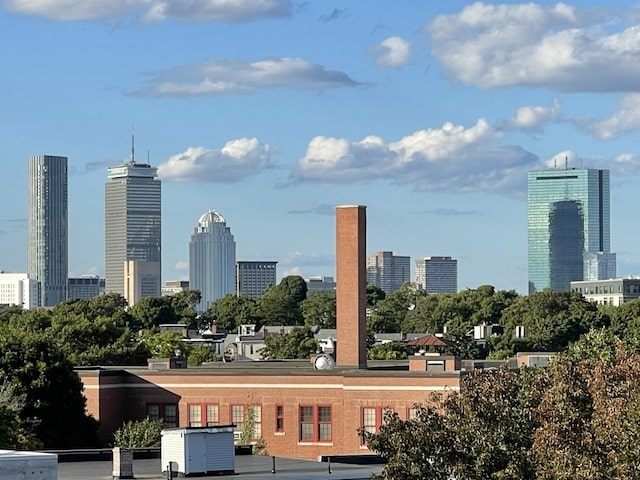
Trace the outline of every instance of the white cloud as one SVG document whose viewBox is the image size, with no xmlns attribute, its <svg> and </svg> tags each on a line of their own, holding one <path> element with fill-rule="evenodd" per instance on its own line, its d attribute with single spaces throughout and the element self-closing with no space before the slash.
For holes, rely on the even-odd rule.
<svg viewBox="0 0 640 480">
<path fill-rule="evenodd" d="M 174 265 L 174 269 L 178 271 L 188 271 L 189 267 L 189 262 L 185 260 L 180 260 Z"/>
<path fill-rule="evenodd" d="M 625 180 L 627 177 L 640 175 L 640 155 L 633 153 L 622 153 L 612 158 L 598 157 L 582 157 L 572 150 L 565 150 L 557 153 L 552 157 L 544 162 L 544 167 L 554 169 L 577 168 L 591 168 L 606 169 L 610 170 L 612 179 Z"/>
<path fill-rule="evenodd" d="M 211 150 L 204 147 L 189 147 L 183 152 L 172 156 L 166 161 L 160 164 L 158 168 L 158 175 L 162 180 L 177 181 L 210 182 L 214 183 L 225 182 L 235 182 L 240 181 L 247 177 L 254 175 L 270 167 L 270 158 L 271 150 L 268 144 L 262 144 L 257 138 L 241 138 L 227 142 L 221 150 Z"/>
<path fill-rule="evenodd" d="M 440 128 L 420 130 L 391 143 L 385 143 L 380 137 L 370 136 L 359 141 L 319 136 L 309 142 L 306 153 L 297 163 L 290 179 L 295 182 L 313 182 L 335 184 L 387 180 L 400 184 L 409 184 L 422 191 L 448 190 L 455 191 L 506 191 L 517 194 L 524 184 L 525 172 L 538 164 L 536 156 L 517 146 L 498 146 L 494 144 L 502 135 L 483 118 L 468 128 L 447 122 Z"/>
<path fill-rule="evenodd" d="M 4 7 L 18 13 L 40 16 L 56 21 L 103 20 L 119 19 L 132 15 L 141 15 L 145 21 L 162 21 L 170 19 L 177 19 L 190 22 L 243 22 L 261 18 L 286 17 L 292 15 L 293 5 L 289 0 L 201 0 L 195 1 L 173 0 L 5 0 Z"/>
<path fill-rule="evenodd" d="M 626 18 L 613 20 L 604 11 L 580 10 L 563 3 L 547 6 L 531 3 L 510 5 L 504 4 L 494 5 L 477 2 L 466 7 L 458 14 L 438 16 L 426 26 L 434 56 L 442 63 L 448 75 L 461 82 L 485 88 L 525 85 L 550 88 L 562 91 L 635 91 L 640 81 L 640 26 L 634 25 L 625 28 Z"/>
<path fill-rule="evenodd" d="M 348 77 L 346 73 L 328 69 L 322 65 L 314 64 L 300 58 L 270 58 L 250 63 L 230 60 L 208 61 L 191 65 L 177 67 L 167 70 L 149 73 L 148 85 L 135 93 L 142 95 L 149 95 L 165 97 L 190 97 L 210 95 L 239 94 L 249 94 L 260 88 L 275 87 L 293 87 L 311 89 L 320 91 L 332 88 L 357 86 L 361 84 Z"/>
<path fill-rule="evenodd" d="M 380 43 L 368 49 L 368 53 L 374 56 L 376 65 L 384 67 L 400 67 L 408 63 L 411 57 L 411 46 L 409 42 L 397 36 L 393 36 L 384 40 Z"/>
<path fill-rule="evenodd" d="M 561 108 L 560 103 L 557 99 L 553 101 L 551 106 L 523 106 L 519 108 L 511 119 L 497 123 L 497 128 L 504 130 L 518 130 L 526 132 L 539 134 L 543 132 L 543 128 L 545 124 L 551 121 L 557 121 L 561 119 Z"/>
<path fill-rule="evenodd" d="M 628 132 L 637 130 L 640 126 L 640 94 L 628 94 L 622 100 L 620 110 L 608 117 L 600 119 L 583 119 L 579 118 L 574 120 L 575 124 L 593 134 L 598 138 L 602 140 L 610 140 Z"/>
</svg>

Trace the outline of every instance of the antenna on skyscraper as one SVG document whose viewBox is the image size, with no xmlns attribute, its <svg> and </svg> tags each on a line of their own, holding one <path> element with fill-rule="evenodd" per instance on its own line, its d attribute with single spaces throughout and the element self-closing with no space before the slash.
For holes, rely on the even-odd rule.
<svg viewBox="0 0 640 480">
<path fill-rule="evenodd" d="M 565 155 L 565 170 L 568 170 L 568 157 L 569 156 Z"/>
<path fill-rule="evenodd" d="M 147 164 L 151 165 L 150 164 L 150 152 L 148 148 L 147 153 Z"/>
<path fill-rule="evenodd" d="M 131 146 L 131 158 L 130 160 L 131 164 L 135 164 L 135 144 L 133 127 L 132 127 Z"/>
<path fill-rule="evenodd" d="M 554 169 L 557 169 L 557 159 L 558 158 L 554 157 Z"/>
</svg>

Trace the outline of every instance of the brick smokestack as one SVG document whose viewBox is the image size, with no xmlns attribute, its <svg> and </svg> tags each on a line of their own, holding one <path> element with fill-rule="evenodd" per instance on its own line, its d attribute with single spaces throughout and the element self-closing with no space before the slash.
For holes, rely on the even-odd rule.
<svg viewBox="0 0 640 480">
<path fill-rule="evenodd" d="M 336 206 L 336 279 L 337 339 L 336 366 L 341 367 L 348 367 L 362 369 L 367 369 L 366 346 L 366 207 L 357 205 Z"/>
</svg>

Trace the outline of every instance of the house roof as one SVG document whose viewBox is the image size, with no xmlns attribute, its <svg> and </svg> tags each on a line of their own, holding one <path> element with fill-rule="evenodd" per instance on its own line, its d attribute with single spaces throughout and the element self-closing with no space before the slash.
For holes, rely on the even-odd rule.
<svg viewBox="0 0 640 480">
<path fill-rule="evenodd" d="M 452 343 L 443 338 L 438 337 L 434 335 L 426 335 L 406 342 L 406 346 L 448 346 Z"/>
</svg>

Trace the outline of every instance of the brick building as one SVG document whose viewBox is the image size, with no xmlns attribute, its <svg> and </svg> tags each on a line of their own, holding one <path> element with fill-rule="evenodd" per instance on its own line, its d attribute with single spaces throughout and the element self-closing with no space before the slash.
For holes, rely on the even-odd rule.
<svg viewBox="0 0 640 480">
<path fill-rule="evenodd" d="M 336 209 L 337 339 L 334 361 L 314 364 L 313 359 L 300 361 L 244 362 L 220 363 L 203 367 L 187 368 L 183 358 L 151 359 L 148 368 L 90 368 L 77 370 L 84 385 L 88 412 L 100 421 L 100 436 L 105 443 L 111 442 L 113 432 L 125 421 L 146 418 L 163 418 L 167 426 L 189 427 L 236 424 L 236 431 L 240 431 L 251 407 L 255 421 L 254 438 L 264 439 L 269 455 L 295 458 L 314 459 L 321 455 L 332 455 L 370 453 L 358 434 L 359 427 L 374 432 L 381 424 L 384 411 L 391 408 L 404 419 L 410 418 L 413 406 L 426 401 L 431 393 L 446 393 L 459 390 L 461 370 L 459 358 L 423 354 L 401 362 L 366 362 L 366 208 L 362 206 L 341 206 Z"/>
</svg>

